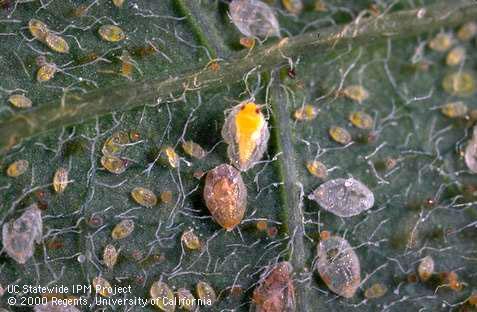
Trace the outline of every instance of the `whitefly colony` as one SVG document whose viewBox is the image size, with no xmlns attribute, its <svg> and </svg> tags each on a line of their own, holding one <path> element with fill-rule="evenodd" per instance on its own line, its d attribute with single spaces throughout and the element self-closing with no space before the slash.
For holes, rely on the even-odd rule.
<svg viewBox="0 0 477 312">
<path fill-rule="evenodd" d="M 268 121 L 262 111 L 263 107 L 250 99 L 241 102 L 225 112 L 221 134 L 227 147 L 228 164 L 221 164 L 207 171 L 205 175 L 202 198 L 213 220 L 228 233 L 240 227 L 247 210 L 247 186 L 241 176 L 262 162 L 269 145 L 270 132 Z M 317 247 L 315 269 L 328 288 L 337 295 L 347 298 L 353 297 L 361 284 L 361 270 L 359 258 L 355 250 L 345 238 L 323 232 Z M 372 208 L 375 202 L 374 194 L 363 182 L 351 177 L 328 180 L 328 168 L 316 159 L 305 164 L 309 173 L 325 181 L 307 196 L 324 210 L 341 218 L 356 216 Z M 274 263 L 266 268 L 252 293 L 252 309 L 257 312 L 295 311 L 294 269 L 289 261 Z M 30 206 L 16 219 L 12 219 L 3 224 L 2 239 L 5 252 L 18 263 L 24 264 L 33 256 L 35 245 L 42 242 L 43 226 L 40 208 L 35 204 Z M 255 43 L 254 38 L 280 37 L 280 28 L 274 10 L 264 2 L 256 0 L 233 0 L 229 5 L 229 14 L 232 22 L 243 35 L 250 38 L 241 38 L 240 42 L 252 48 Z M 130 163 L 123 155 L 129 145 L 136 140 L 128 133 L 120 131 L 113 133 L 102 146 L 100 163 L 108 173 L 120 175 L 128 169 Z M 121 249 L 116 248 L 115 243 L 132 235 L 136 226 L 133 218 L 118 221 L 111 231 L 112 242 L 104 246 L 101 263 L 109 270 L 113 270 L 121 254 Z M 31 19 L 28 24 L 29 31 L 34 38 L 56 53 L 70 53 L 68 41 L 42 21 Z M 448 93 L 454 96 L 468 97 L 475 92 L 475 78 L 473 72 L 457 71 L 444 76 L 442 88 Z M 446 65 L 457 66 L 465 61 L 466 50 L 461 46 L 453 47 L 455 40 L 450 34 L 442 32 L 429 42 L 429 48 L 439 52 L 447 52 Z M 188 299 L 189 304 L 181 303 L 180 308 L 189 311 L 196 309 L 191 291 L 185 288 L 175 289 L 160 279 L 151 285 L 149 294 L 152 299 L 166 298 L 172 301 L 175 297 Z M 164 190 L 159 199 L 152 189 L 137 185 L 129 192 L 132 198 L 139 206 L 151 209 L 159 204 L 171 202 L 171 193 Z M 474 127 L 472 135 L 465 148 L 464 159 L 469 170 L 477 173 L 477 127 Z M 98 30 L 99 37 L 106 42 L 119 42 L 127 39 L 126 33 L 118 25 L 101 25 Z M 439 107 L 443 115 L 450 118 L 468 118 L 470 108 L 461 101 L 454 101 Z M 349 113 L 348 119 L 352 126 L 362 130 L 372 130 L 375 120 L 367 113 L 360 110 Z M 181 164 L 181 159 L 174 146 L 163 146 L 157 157 L 171 169 L 178 169 Z M 369 98 L 369 91 L 360 85 L 351 85 L 336 93 L 360 104 Z M 200 251 L 205 245 L 191 227 L 181 233 L 180 241 L 188 251 Z M 57 194 L 65 193 L 70 182 L 68 169 L 61 167 L 54 173 L 52 185 Z M 195 288 L 196 297 L 215 303 L 220 297 L 207 281 L 199 281 Z M 427 256 L 420 260 L 417 271 L 422 282 L 427 282 L 435 272 L 434 258 Z M 345 146 L 353 142 L 352 136 L 346 128 L 334 126 L 328 129 L 330 139 Z M 181 145 L 184 153 L 197 160 L 205 158 L 208 153 L 198 144 L 190 140 L 183 140 Z M 319 113 L 316 107 L 306 104 L 292 115 L 298 121 L 313 121 Z M 29 164 L 27 160 L 16 160 L 7 167 L 7 175 L 15 179 L 28 171 Z M 42 82 L 52 79 L 57 68 L 53 63 L 43 61 L 37 75 L 37 81 Z M 32 102 L 26 95 L 18 93 L 10 96 L 9 101 L 15 108 L 26 109 L 32 107 Z M 383 297 L 387 290 L 383 284 L 375 283 L 364 294 L 367 299 Z M 304 8 L 302 2 L 283 0 L 283 7 L 294 16 L 300 14 Z M 50 304 L 36 305 L 34 311 L 80 311 L 73 306 L 55 307 Z M 468 40 L 469 32 L 477 33 L 476 23 L 466 25 L 467 32 L 462 31 L 457 35 L 461 41 Z M 106 289 L 112 285 L 104 276 L 98 274 L 91 282 Z M 453 271 L 445 276 L 451 287 L 458 288 L 462 286 Z M 164 305 L 163 300 L 156 300 L 156 306 L 163 311 L 175 311 L 175 306 Z M 123 74 L 131 78 L 131 68 L 123 65 Z M 124 50 L 120 60 L 130 60 L 128 52 Z M 113 0 L 114 5 L 119 8 L 123 6 L 123 1 Z M 109 293 L 104 289 L 99 295 L 109 297 Z"/>
</svg>

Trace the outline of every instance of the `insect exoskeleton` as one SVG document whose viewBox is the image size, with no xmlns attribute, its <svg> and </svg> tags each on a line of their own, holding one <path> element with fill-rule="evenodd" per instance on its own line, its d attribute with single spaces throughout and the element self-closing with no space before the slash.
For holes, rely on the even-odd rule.
<svg viewBox="0 0 477 312">
<path fill-rule="evenodd" d="M 331 291 L 343 297 L 348 298 L 353 297 L 361 282 L 360 273 L 360 262 L 358 257 L 354 250 L 346 240 L 338 236 L 330 236 L 329 238 L 321 240 L 317 249 L 317 262 L 316 267 L 322 279 Z"/>
<path fill-rule="evenodd" d="M 278 21 L 272 9 L 264 2 L 257 0 L 233 0 L 229 5 L 229 11 L 231 20 L 241 33 L 248 37 L 255 37 L 264 38 L 274 36 L 280 36 L 280 30 Z"/>
<path fill-rule="evenodd" d="M 35 244 L 35 241 L 38 245 L 42 239 L 42 232 L 43 226 L 41 212 L 36 204 L 31 204 L 18 219 L 13 219 L 3 224 L 2 233 L 2 238 L 3 248 L 10 257 L 20 264 L 24 264 L 33 256 Z"/>
<path fill-rule="evenodd" d="M 270 135 L 267 122 L 258 105 L 250 101 L 244 101 L 231 109 L 226 118 L 222 131 L 222 136 L 228 145 L 228 155 L 233 165 L 241 171 L 246 171 L 253 167 L 262 157 L 266 149 Z"/>
<path fill-rule="evenodd" d="M 315 201 L 324 209 L 340 217 L 349 217 L 357 215 L 371 208 L 374 204 L 374 194 L 368 187 L 361 182 L 353 178 L 340 178 L 328 181 L 322 184 L 309 195 L 308 198 Z"/>
<path fill-rule="evenodd" d="M 243 218 L 246 208 L 247 190 L 239 171 L 230 165 L 223 164 L 216 167 L 208 172 L 206 178 L 203 196 L 206 205 L 215 221 L 227 231 L 231 231 L 240 223 Z"/>
</svg>

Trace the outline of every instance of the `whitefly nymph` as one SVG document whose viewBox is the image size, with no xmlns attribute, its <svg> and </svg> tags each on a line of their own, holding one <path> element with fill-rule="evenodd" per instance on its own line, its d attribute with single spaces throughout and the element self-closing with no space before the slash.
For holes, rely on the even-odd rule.
<svg viewBox="0 0 477 312">
<path fill-rule="evenodd" d="M 315 201 L 324 209 L 340 217 L 349 217 L 357 215 L 371 208 L 374 204 L 374 195 L 370 189 L 361 182 L 353 178 L 340 178 L 328 181 L 322 184 L 308 196 L 308 198 Z"/>
<path fill-rule="evenodd" d="M 239 171 L 233 167 L 227 164 L 223 164 L 214 168 L 207 173 L 203 194 L 205 203 L 214 220 L 227 231 L 233 230 L 242 220 L 245 214 L 247 198 L 247 190 Z"/>
<path fill-rule="evenodd" d="M 230 160 L 235 167 L 241 171 L 246 171 L 253 167 L 262 157 L 266 149 L 270 135 L 267 122 L 258 105 L 250 101 L 244 101 L 231 109 L 226 118 L 222 131 L 222 136 L 224 140 L 228 145 L 227 151 Z"/>
</svg>

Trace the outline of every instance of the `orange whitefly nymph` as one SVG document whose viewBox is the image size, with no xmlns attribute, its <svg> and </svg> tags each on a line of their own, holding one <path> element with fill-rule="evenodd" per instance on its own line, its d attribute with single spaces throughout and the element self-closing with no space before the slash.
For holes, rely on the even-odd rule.
<svg viewBox="0 0 477 312">
<path fill-rule="evenodd" d="M 228 156 L 234 166 L 242 171 L 246 171 L 253 167 L 262 157 L 266 149 L 270 135 L 267 122 L 258 105 L 249 101 L 244 101 L 231 109 L 225 121 L 222 131 L 222 136 L 228 145 Z"/>
</svg>

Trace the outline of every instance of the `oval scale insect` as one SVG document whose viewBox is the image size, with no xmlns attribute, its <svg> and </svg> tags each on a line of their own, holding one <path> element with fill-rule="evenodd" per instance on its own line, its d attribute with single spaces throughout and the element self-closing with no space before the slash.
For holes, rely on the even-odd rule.
<svg viewBox="0 0 477 312">
<path fill-rule="evenodd" d="M 442 82 L 443 89 L 448 93 L 452 95 L 461 96 L 469 96 L 475 93 L 476 89 L 476 85 L 475 78 L 474 74 L 468 71 L 459 71 L 457 72 L 451 73 L 445 76 Z"/>
<path fill-rule="evenodd" d="M 32 107 L 32 102 L 29 98 L 22 94 L 13 94 L 15 95 L 11 95 L 8 100 L 14 107 L 21 108 L 28 108 Z"/>
<path fill-rule="evenodd" d="M 349 85 L 344 89 L 342 90 L 342 94 L 348 98 L 352 100 L 356 101 L 360 103 L 369 98 L 369 93 L 363 86 L 359 85 Z"/>
<path fill-rule="evenodd" d="M 203 159 L 206 155 L 207 154 L 205 150 L 198 144 L 190 140 L 182 143 L 182 148 L 188 155 L 197 159 Z"/>
<path fill-rule="evenodd" d="M 360 112 L 353 112 L 349 115 L 349 119 L 352 124 L 356 127 L 360 129 L 371 129 L 373 126 L 373 122 L 374 124 L 373 118 L 368 114 L 364 112 L 358 111 Z"/>
<path fill-rule="evenodd" d="M 93 279 L 92 284 L 93 288 L 96 292 L 98 294 L 104 297 L 110 297 L 110 295 L 111 295 L 109 290 L 112 288 L 111 285 L 108 280 L 100 276 L 98 276 Z"/>
<path fill-rule="evenodd" d="M 242 34 L 248 37 L 254 37 L 263 38 L 277 36 L 275 37 L 280 37 L 280 30 L 278 21 L 274 14 L 273 10 L 268 5 L 261 1 L 257 0 L 233 0 L 229 5 L 229 11 L 232 22 Z"/>
<path fill-rule="evenodd" d="M 447 55 L 446 60 L 446 64 L 450 66 L 455 66 L 460 64 L 464 62 L 466 55 L 466 51 L 464 47 L 458 46 L 459 47 L 454 47 Z"/>
<path fill-rule="evenodd" d="M 123 173 L 127 168 L 127 161 L 118 157 L 114 156 L 105 155 L 101 157 L 101 163 L 104 168 L 110 172 L 118 175 L 119 174 Z"/>
<path fill-rule="evenodd" d="M 252 299 L 256 307 L 255 312 L 279 311 L 295 311 L 295 300 L 293 280 L 291 276 L 293 269 L 289 262 L 280 262 L 269 268 L 261 278 L 259 286 L 254 290 Z"/>
<path fill-rule="evenodd" d="M 203 195 L 206 205 L 215 221 L 227 231 L 233 230 L 241 221 L 245 213 L 246 208 L 247 190 L 239 171 L 230 165 L 222 164 L 211 170 L 207 173 Z"/>
<path fill-rule="evenodd" d="M 451 102 L 446 104 L 441 107 L 441 111 L 444 116 L 451 118 L 457 118 L 466 116 L 468 111 L 468 107 L 461 101 L 457 101 L 455 102 Z"/>
<path fill-rule="evenodd" d="M 133 75 L 133 70 L 134 68 L 133 63 L 134 61 L 127 50 L 123 50 L 121 57 L 120 55 L 121 65 L 121 75 L 131 80 Z"/>
<path fill-rule="evenodd" d="M 227 151 L 230 160 L 235 167 L 242 171 L 246 171 L 253 167 L 262 157 L 266 149 L 270 135 L 267 122 L 258 105 L 249 101 L 245 101 L 232 108 L 225 121 L 222 131 L 222 136 L 228 145 Z"/>
<path fill-rule="evenodd" d="M 186 311 L 194 311 L 196 308 L 196 301 L 192 293 L 188 289 L 184 288 L 179 288 L 176 292 L 177 301 L 180 308 Z"/>
<path fill-rule="evenodd" d="M 57 68 L 55 64 L 51 63 L 46 63 L 39 68 L 37 72 L 37 76 L 36 77 L 38 82 L 45 82 L 50 80 L 55 77 L 54 76 L 56 72 Z"/>
<path fill-rule="evenodd" d="M 477 23 L 473 21 L 470 21 L 465 24 L 459 29 L 457 33 L 457 37 L 462 41 L 468 41 L 472 39 L 477 33 Z"/>
<path fill-rule="evenodd" d="M 6 172 L 9 177 L 17 177 L 23 174 L 27 171 L 29 166 L 29 162 L 26 160 L 17 160 L 9 165 Z"/>
<path fill-rule="evenodd" d="M 167 312 L 171 312 L 175 311 L 176 306 L 174 300 L 174 294 L 170 287 L 165 283 L 160 281 L 156 281 L 158 282 L 153 283 L 150 289 L 150 295 L 151 299 L 155 299 L 155 305 L 162 311 Z"/>
<path fill-rule="evenodd" d="M 312 120 L 316 118 L 318 114 L 318 109 L 313 106 L 309 104 L 307 104 L 302 107 L 298 108 L 294 113 L 294 118 L 299 121 L 308 121 Z"/>
<path fill-rule="evenodd" d="M 68 184 L 68 170 L 64 168 L 60 168 L 55 172 L 53 180 L 53 187 L 56 193 L 63 193 L 65 190 Z"/>
<path fill-rule="evenodd" d="M 171 167 L 176 169 L 179 165 L 180 161 L 180 159 L 177 153 L 175 152 L 174 148 L 170 146 L 165 146 L 167 147 L 162 148 L 160 153 L 162 163 L 166 163 L 167 164 Z"/>
<path fill-rule="evenodd" d="M 319 241 L 317 251 L 317 262 L 316 267 L 322 279 L 330 290 L 342 297 L 349 298 L 353 297 L 357 290 L 361 282 L 360 271 L 360 262 L 353 248 L 349 245 L 348 241 L 338 236 L 332 236 L 327 239 Z"/>
<path fill-rule="evenodd" d="M 313 160 L 315 161 L 310 161 L 306 163 L 306 167 L 309 173 L 321 179 L 326 179 L 328 175 L 328 170 L 326 166 L 321 162 L 317 160 Z"/>
<path fill-rule="evenodd" d="M 115 132 L 107 139 L 103 145 L 102 150 L 103 155 L 112 156 L 118 156 L 124 150 L 126 143 L 127 145 L 130 141 L 130 137 L 128 133 L 123 131 L 119 131 Z"/>
<path fill-rule="evenodd" d="M 454 43 L 454 39 L 452 35 L 449 33 L 438 33 L 434 38 L 430 40 L 428 44 L 429 48 L 438 52 L 444 52 L 451 48 L 451 47 Z"/>
<path fill-rule="evenodd" d="M 133 220 L 128 219 L 124 219 L 126 220 L 123 220 L 114 227 L 112 231 L 112 238 L 116 240 L 124 239 L 133 233 L 135 225 Z"/>
<path fill-rule="evenodd" d="M 184 244 L 187 249 L 192 250 L 197 250 L 201 248 L 201 243 L 199 238 L 195 233 L 193 229 L 184 232 L 181 237 L 181 240 Z"/>
<path fill-rule="evenodd" d="M 158 201 L 157 197 L 154 193 L 154 192 L 146 188 L 140 187 L 135 187 L 131 192 L 131 194 L 134 200 L 139 204 L 146 207 L 152 207 L 156 205 Z"/>
<path fill-rule="evenodd" d="M 206 282 L 203 281 L 199 281 L 196 285 L 196 289 L 197 297 L 207 304 L 208 305 L 213 305 L 217 300 L 217 296 L 215 291 L 211 285 Z"/>
<path fill-rule="evenodd" d="M 31 19 L 28 24 L 28 27 L 31 34 L 37 39 L 41 41 L 44 41 L 49 31 L 48 26 L 44 23 L 36 19 Z"/>
<path fill-rule="evenodd" d="M 418 274 L 421 280 L 421 281 L 425 282 L 428 281 L 434 272 L 434 261 L 432 257 L 430 256 L 425 256 L 420 262 L 418 266 Z"/>
<path fill-rule="evenodd" d="M 172 192 L 170 191 L 162 191 L 160 195 L 161 201 L 165 204 L 170 204 L 172 202 L 173 196 Z"/>
<path fill-rule="evenodd" d="M 329 134 L 332 139 L 332 140 L 343 145 L 349 144 L 352 140 L 351 135 L 346 129 L 340 127 L 334 126 L 329 129 Z"/>
<path fill-rule="evenodd" d="M 364 294 L 365 298 L 370 299 L 376 299 L 381 297 L 385 295 L 388 289 L 387 288 L 384 284 L 380 283 L 374 283 L 370 287 L 366 289 Z"/>
<path fill-rule="evenodd" d="M 110 269 L 112 269 L 116 263 L 118 258 L 119 253 L 117 249 L 111 244 L 109 244 L 105 246 L 103 253 L 103 262 L 106 267 Z"/>
<path fill-rule="evenodd" d="M 113 25 L 104 25 L 99 28 L 98 32 L 101 38 L 106 41 L 111 42 L 118 42 L 123 40 L 127 37 L 126 36 L 124 32 L 120 27 Z"/>
<path fill-rule="evenodd" d="M 60 53 L 69 53 L 70 48 L 66 40 L 62 38 L 62 37 L 51 32 L 48 32 L 45 38 L 45 42 L 48 47 L 54 51 Z"/>
</svg>

